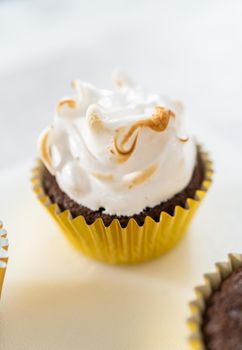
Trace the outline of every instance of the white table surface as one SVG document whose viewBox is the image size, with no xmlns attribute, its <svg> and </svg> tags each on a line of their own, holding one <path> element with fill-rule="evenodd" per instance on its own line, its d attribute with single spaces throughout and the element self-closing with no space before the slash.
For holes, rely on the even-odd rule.
<svg viewBox="0 0 242 350">
<path fill-rule="evenodd" d="M 1 307 L 1 349 L 66 349 L 69 343 L 69 349 L 112 350 L 147 349 L 186 350 L 186 329 L 184 320 L 188 313 L 186 302 L 193 296 L 192 287 L 202 281 L 202 273 L 212 270 L 214 261 L 225 259 L 227 253 L 233 251 L 242 252 L 242 237 L 240 219 L 242 203 L 241 157 L 242 145 L 242 63 L 242 20 L 242 2 L 238 0 L 231 2 L 223 0 L 196 2 L 191 0 L 179 1 L 91 1 L 87 4 L 82 1 L 7 1 L 0 3 L 0 158 L 0 218 L 8 228 L 11 242 L 10 260 Z M 31 161 L 36 155 L 36 140 L 39 133 L 50 121 L 56 100 L 66 94 L 70 93 L 69 83 L 74 77 L 88 80 L 100 86 L 110 87 L 110 72 L 116 67 L 122 67 L 128 70 L 140 84 L 151 90 L 157 90 L 184 101 L 186 105 L 186 120 L 189 127 L 207 147 L 216 163 L 215 183 L 188 236 L 175 250 L 156 262 L 126 269 L 103 266 L 82 258 L 65 243 L 52 223 L 34 200 L 29 187 L 28 178 Z"/>
</svg>

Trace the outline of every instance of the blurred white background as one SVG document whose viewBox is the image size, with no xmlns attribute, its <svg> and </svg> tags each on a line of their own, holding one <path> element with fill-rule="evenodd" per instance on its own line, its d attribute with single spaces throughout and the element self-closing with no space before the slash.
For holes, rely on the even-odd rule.
<svg viewBox="0 0 242 350">
<path fill-rule="evenodd" d="M 241 116 L 242 84 L 242 4 L 240 0 L 229 1 L 223 0 L 204 1 L 182 0 L 156 1 L 126 0 L 118 1 L 104 0 L 100 1 L 58 0 L 12 1 L 0 1 L 0 147 L 0 169 L 36 156 L 36 140 L 39 133 L 51 120 L 57 99 L 71 92 L 70 81 L 75 78 L 89 81 L 101 87 L 111 87 L 110 77 L 112 69 L 119 67 L 126 69 L 145 88 L 163 93 L 182 100 L 186 106 L 186 119 L 190 130 L 198 135 L 200 141 L 205 142 L 207 147 L 217 159 L 218 165 L 224 172 L 230 165 L 231 155 L 240 156 L 242 123 Z"/>
<path fill-rule="evenodd" d="M 11 246 L 4 296 L 1 301 L 1 349 L 8 350 L 79 348 L 91 349 L 134 350 L 138 349 L 161 350 L 187 349 L 185 318 L 189 315 L 187 303 L 193 296 L 193 287 L 201 282 L 202 273 L 213 270 L 214 262 L 225 258 L 228 252 L 235 251 L 241 252 L 242 240 L 240 219 L 242 203 L 242 107 L 242 0 L 182 0 L 126 0 L 118 1 L 44 0 L 26 1 L 0 0 L 0 210 L 0 215 L 9 231 Z M 122 269 L 103 266 L 84 259 L 68 246 L 34 199 L 29 185 L 30 168 L 37 153 L 37 138 L 42 129 L 52 121 L 56 100 L 71 92 L 70 81 L 76 78 L 89 81 L 101 87 L 111 87 L 111 71 L 117 67 L 127 70 L 139 84 L 149 90 L 162 93 L 183 101 L 186 107 L 186 124 L 210 152 L 215 162 L 215 181 L 188 235 L 178 247 L 162 258 L 149 264 Z"/>
</svg>

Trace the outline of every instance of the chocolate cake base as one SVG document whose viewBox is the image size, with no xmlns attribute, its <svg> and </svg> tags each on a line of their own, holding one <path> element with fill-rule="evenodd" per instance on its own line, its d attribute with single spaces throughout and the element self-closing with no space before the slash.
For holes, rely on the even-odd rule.
<svg viewBox="0 0 242 350">
<path fill-rule="evenodd" d="M 84 216 L 87 223 L 92 224 L 97 218 L 102 217 L 105 226 L 109 226 L 114 218 L 118 219 L 122 227 L 126 227 L 130 218 L 127 216 L 123 216 L 109 215 L 104 213 L 105 208 L 100 208 L 96 212 L 84 206 L 80 205 L 68 197 L 68 195 L 61 190 L 58 185 L 54 176 L 51 175 L 46 168 L 44 168 L 42 180 L 43 187 L 45 192 L 49 197 L 53 203 L 57 203 L 62 211 L 68 209 L 74 218 L 80 215 Z M 152 217 L 157 223 L 160 217 L 160 213 L 164 211 L 173 216 L 176 205 L 177 206 L 185 207 L 187 198 L 193 198 L 195 194 L 196 190 L 200 188 L 205 176 L 205 166 L 199 150 L 197 151 L 197 160 L 191 180 L 187 187 L 182 191 L 174 196 L 170 199 L 151 208 L 147 207 L 140 213 L 132 216 L 140 226 L 144 224 L 145 217 L 148 216 Z"/>
<path fill-rule="evenodd" d="M 205 347 L 206 350 L 242 350 L 242 267 L 241 267 L 230 275 L 222 284 L 219 290 L 218 290 L 212 295 L 208 301 L 206 310 L 204 316 L 203 326 L 202 329 L 204 337 Z"/>
</svg>

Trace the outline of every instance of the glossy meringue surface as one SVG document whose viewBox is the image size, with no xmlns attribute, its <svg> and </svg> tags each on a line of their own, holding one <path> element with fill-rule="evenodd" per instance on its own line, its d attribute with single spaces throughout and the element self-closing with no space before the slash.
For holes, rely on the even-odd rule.
<svg viewBox="0 0 242 350">
<path fill-rule="evenodd" d="M 189 137 L 184 132 L 180 104 L 158 94 L 147 93 L 135 85 L 131 79 L 117 71 L 114 75 L 115 88 L 111 91 L 97 88 L 88 83 L 77 81 L 72 82 L 77 94 L 72 97 L 64 98 L 58 103 L 53 123 L 42 134 L 39 142 L 40 156 L 47 168 L 56 178 L 59 186 L 72 199 L 78 203 L 93 210 L 104 208 L 104 212 L 111 215 L 132 215 L 140 212 L 147 207 L 152 207 L 170 198 L 184 189 L 191 179 L 196 160 L 196 144 L 193 138 Z"/>
</svg>

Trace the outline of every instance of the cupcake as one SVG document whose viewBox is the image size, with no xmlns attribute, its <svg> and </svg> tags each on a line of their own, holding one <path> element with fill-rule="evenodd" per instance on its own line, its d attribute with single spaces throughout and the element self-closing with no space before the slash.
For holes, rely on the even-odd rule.
<svg viewBox="0 0 242 350">
<path fill-rule="evenodd" d="M 191 307 L 193 315 L 189 320 L 189 324 L 193 332 L 190 341 L 193 349 L 206 350 L 238 350 L 242 349 L 242 255 L 230 254 L 228 262 L 216 264 L 217 268 L 217 272 L 212 274 L 205 275 L 206 279 L 206 285 L 196 288 L 198 299 L 191 303 Z"/>
<path fill-rule="evenodd" d="M 112 91 L 99 89 L 85 82 L 76 81 L 72 83 L 76 93 L 73 97 L 64 98 L 58 102 L 53 123 L 40 135 L 39 146 L 40 160 L 34 170 L 33 179 L 34 189 L 42 203 L 58 223 L 69 240 L 86 255 L 105 262 L 116 263 L 135 263 L 155 258 L 173 247 L 185 233 L 192 218 L 211 182 L 211 162 L 193 137 L 187 135 L 183 128 L 181 104 L 160 95 L 145 93 L 128 78 L 117 71 L 114 77 L 115 87 Z"/>
<path fill-rule="evenodd" d="M 1 221 L 0 224 L 0 298 L 1 296 L 2 286 L 3 284 L 6 268 L 7 265 L 8 255 L 7 251 L 8 245 L 7 233 L 5 229 L 3 229 L 3 225 Z"/>
</svg>

